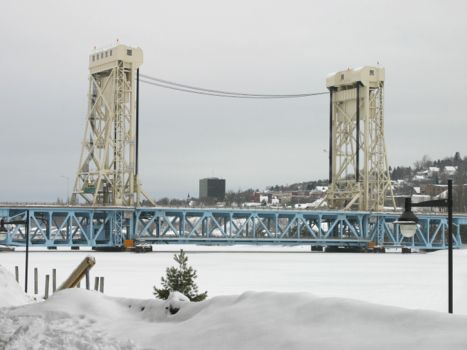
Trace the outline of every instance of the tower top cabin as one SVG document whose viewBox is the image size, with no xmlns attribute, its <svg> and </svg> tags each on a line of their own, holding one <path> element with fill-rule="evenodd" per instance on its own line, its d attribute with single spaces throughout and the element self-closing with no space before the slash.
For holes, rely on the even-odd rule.
<svg viewBox="0 0 467 350">
<path fill-rule="evenodd" d="M 326 85 L 328 88 L 332 87 L 341 88 L 339 87 L 351 86 L 358 82 L 360 82 L 363 86 L 372 87 L 376 87 L 385 80 L 385 69 L 381 67 L 367 66 L 354 69 L 349 69 L 330 74 L 326 80 Z"/>
<path fill-rule="evenodd" d="M 136 69 L 143 64 L 143 51 L 140 47 L 135 48 L 120 44 L 110 48 L 94 50 L 92 54 L 89 57 L 89 69 L 91 74 L 111 69 L 114 67 L 116 62 L 122 61 L 126 68 Z"/>
</svg>

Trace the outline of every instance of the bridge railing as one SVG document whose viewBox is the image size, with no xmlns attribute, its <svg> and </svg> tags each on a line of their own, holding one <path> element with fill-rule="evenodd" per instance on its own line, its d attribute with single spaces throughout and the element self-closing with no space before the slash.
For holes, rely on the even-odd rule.
<svg viewBox="0 0 467 350">
<path fill-rule="evenodd" d="M 444 215 L 426 214 L 419 215 L 420 220 L 416 235 L 410 239 L 403 237 L 393 223 L 399 216 L 394 213 L 386 213 L 316 210 L 295 210 L 220 208 L 150 208 L 112 207 L 108 208 L 43 206 L 24 206 L 0 207 L 0 217 L 6 221 L 23 220 L 29 215 L 29 237 L 31 246 L 55 247 L 66 246 L 121 247 L 124 240 L 144 241 L 154 243 L 238 244 L 304 244 L 318 246 L 331 246 L 366 247 L 370 241 L 380 247 L 399 247 L 404 246 L 423 249 L 447 249 L 446 233 L 447 229 L 447 219 Z M 25 225 L 17 225 L 7 225 L 7 232 L 0 236 L 0 244 L 21 246 L 25 244 Z M 455 216 L 453 221 L 454 225 L 454 245 L 459 248 L 462 243 L 460 233 L 461 225 L 467 225 L 467 216 Z"/>
</svg>

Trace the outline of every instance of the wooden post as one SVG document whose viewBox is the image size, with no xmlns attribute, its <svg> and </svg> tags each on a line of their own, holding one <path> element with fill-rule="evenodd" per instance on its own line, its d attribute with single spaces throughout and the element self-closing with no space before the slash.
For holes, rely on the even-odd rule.
<svg viewBox="0 0 467 350">
<path fill-rule="evenodd" d="M 85 275 L 86 281 L 86 289 L 89 290 L 90 290 L 90 280 L 89 271 L 87 271 Z"/>
<path fill-rule="evenodd" d="M 100 277 L 100 283 L 99 288 L 100 286 L 100 292 L 103 293 L 104 293 L 104 277 Z"/>
<path fill-rule="evenodd" d="M 55 267 L 52 271 L 52 290 L 54 294 L 56 291 L 56 269 Z"/>
<path fill-rule="evenodd" d="M 49 295 L 49 278 L 50 278 L 49 274 L 46 274 L 45 279 L 45 299 L 48 299 Z"/>
<path fill-rule="evenodd" d="M 38 268 L 34 268 L 34 294 L 38 294 Z"/>
<path fill-rule="evenodd" d="M 17 266 L 15 266 L 15 276 L 16 282 L 20 283 L 19 282 L 19 267 Z"/>
<path fill-rule="evenodd" d="M 98 291 L 99 283 L 99 277 L 95 277 L 94 290 L 97 291 Z"/>
<path fill-rule="evenodd" d="M 91 256 L 86 256 L 82 261 L 73 271 L 69 276 L 58 288 L 59 291 L 64 289 L 76 287 L 78 283 L 85 274 L 88 269 L 93 268 L 91 267 L 95 265 L 95 258 Z"/>
</svg>

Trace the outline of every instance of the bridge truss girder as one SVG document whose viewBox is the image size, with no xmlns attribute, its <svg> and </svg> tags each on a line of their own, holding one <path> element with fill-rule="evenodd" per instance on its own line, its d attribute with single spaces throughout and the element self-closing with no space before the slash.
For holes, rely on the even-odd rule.
<svg viewBox="0 0 467 350">
<path fill-rule="evenodd" d="M 285 210 L 274 211 L 268 210 L 166 208 L 134 208 L 44 207 L 15 208 L 0 208 L 0 217 L 6 221 L 25 220 L 28 210 L 30 222 L 30 246 L 44 247 L 77 246 L 106 247 L 121 247 L 125 239 L 154 243 L 201 244 L 267 244 L 356 247 L 365 248 L 370 241 L 381 247 L 407 247 L 425 249 L 447 249 L 447 217 L 439 215 L 419 215 L 420 220 L 416 235 L 410 239 L 403 237 L 393 223 L 399 215 L 370 212 Z M 7 225 L 8 232 L 5 237 L 0 237 L 0 244 L 15 246 L 25 245 L 25 225 Z M 467 225 L 467 217 L 455 216 L 453 220 L 454 246 L 459 248 L 461 244 L 460 229 L 462 225 Z"/>
<path fill-rule="evenodd" d="M 84 208 L 48 208 L 12 209 L 8 210 L 8 214 L 4 217 L 6 221 L 21 220 L 25 221 L 29 212 L 29 242 L 30 246 L 46 247 L 75 246 L 108 247 L 122 245 L 123 233 L 121 227 L 123 223 L 120 210 L 91 210 Z M 0 240 L 0 244 L 4 244 L 14 246 L 20 246 L 25 245 L 26 233 L 26 228 L 24 224 L 18 224 L 16 225 L 8 225 L 8 231 L 4 241 Z M 6 210 L 0 209 L 0 214 Z"/>
</svg>

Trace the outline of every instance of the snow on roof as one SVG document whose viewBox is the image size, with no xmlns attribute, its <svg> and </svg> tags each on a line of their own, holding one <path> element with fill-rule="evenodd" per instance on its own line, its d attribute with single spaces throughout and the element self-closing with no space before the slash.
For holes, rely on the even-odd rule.
<svg viewBox="0 0 467 350">
<path fill-rule="evenodd" d="M 434 199 L 447 199 L 448 197 L 448 190 L 446 190 L 440 193 L 436 196 L 435 195 Z"/>
</svg>

